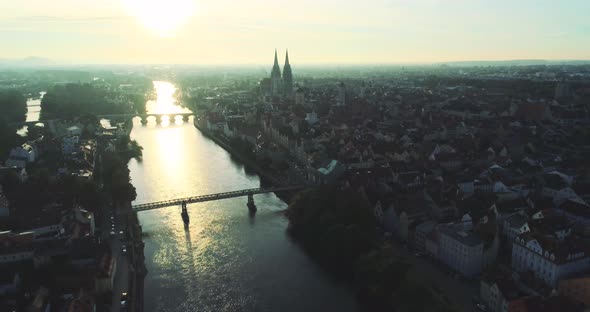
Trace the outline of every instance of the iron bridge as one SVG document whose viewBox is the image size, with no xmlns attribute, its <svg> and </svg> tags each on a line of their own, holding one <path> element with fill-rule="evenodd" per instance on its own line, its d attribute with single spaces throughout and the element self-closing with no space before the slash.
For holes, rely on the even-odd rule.
<svg viewBox="0 0 590 312">
<path fill-rule="evenodd" d="M 186 204 L 204 202 L 239 197 L 266 193 L 286 191 L 296 190 L 304 188 L 304 186 L 295 186 L 274 187 L 268 188 L 257 188 L 240 190 L 220 193 L 212 194 L 181 198 L 163 201 L 148 203 L 133 205 L 132 208 L 133 211 L 142 211 L 158 209 L 173 206 L 178 206 L 184 203 Z"/>
</svg>

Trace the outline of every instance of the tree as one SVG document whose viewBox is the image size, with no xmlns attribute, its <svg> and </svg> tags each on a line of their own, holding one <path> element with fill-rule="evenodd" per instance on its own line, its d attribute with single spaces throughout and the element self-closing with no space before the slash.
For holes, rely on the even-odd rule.
<svg viewBox="0 0 590 312">
<path fill-rule="evenodd" d="M 359 256 L 371 249 L 373 242 L 375 219 L 367 203 L 358 192 L 344 191 L 328 185 L 317 189 L 304 191 L 297 196 L 289 206 L 287 214 L 292 232 L 303 244 L 308 249 L 322 262 L 329 263 L 332 269 L 343 271 L 351 271 Z"/>
<path fill-rule="evenodd" d="M 135 187 L 130 183 L 129 170 L 125 168 L 126 169 L 119 168 L 112 173 L 111 180 L 111 192 L 113 200 L 114 201 L 129 202 L 135 200 L 137 195 Z"/>
<path fill-rule="evenodd" d="M 0 160 L 6 159 L 11 149 L 23 143 L 23 138 L 18 135 L 15 128 L 10 126 L 5 122 L 0 120 Z"/>
<path fill-rule="evenodd" d="M 409 269 L 410 265 L 401 261 L 399 257 L 390 245 L 384 245 L 365 254 L 360 257 L 356 269 L 356 278 L 359 284 L 359 294 L 363 301 L 368 302 L 377 306 L 388 306 L 391 295 L 393 292 L 404 285 L 406 280 L 406 273 Z"/>
<path fill-rule="evenodd" d="M 9 90 L 0 92 L 0 112 L 2 112 L 0 115 L 0 120 L 9 123 L 20 123 L 26 120 L 27 107 L 26 98 L 19 92 L 15 90 Z"/>
<path fill-rule="evenodd" d="M 141 94 L 130 94 L 129 97 L 132 104 L 133 110 L 134 111 L 139 114 L 145 114 L 146 112 L 146 102 L 147 100 L 145 95 Z"/>
<path fill-rule="evenodd" d="M 125 158 L 130 159 L 132 158 L 141 159 L 143 152 L 143 146 L 142 148 L 136 140 L 132 140 L 128 137 L 120 137 L 115 144 L 117 151 Z"/>
<path fill-rule="evenodd" d="M 20 178 L 16 171 L 10 170 L 1 176 L 0 183 L 4 192 L 10 196 L 16 189 L 20 186 L 21 182 Z"/>
<path fill-rule="evenodd" d="M 134 108 L 134 104 L 132 98 L 126 101 L 114 100 L 124 98 L 124 96 L 118 92 L 108 90 L 103 88 L 95 87 L 90 84 L 73 84 L 59 85 L 55 86 L 44 95 L 41 104 L 41 120 L 56 118 L 70 118 L 90 114 L 98 115 L 105 114 L 120 114 L 133 112 Z"/>
<path fill-rule="evenodd" d="M 357 284 L 359 298 L 368 311 L 450 311 L 448 302 L 435 293 L 429 286 L 408 273 L 411 266 L 400 258 L 391 246 L 379 243 L 374 234 L 375 220 L 366 199 L 361 193 L 349 190 L 342 190 L 329 186 L 324 186 L 319 188 L 302 192 L 294 198 L 287 211 L 291 231 L 320 263 L 332 273 L 337 273 L 339 277 L 353 277 Z"/>
<path fill-rule="evenodd" d="M 46 133 L 46 129 L 43 126 L 29 125 L 27 129 L 27 135 L 26 133 L 27 140 L 34 140 L 42 136 Z"/>
<path fill-rule="evenodd" d="M 80 204 L 84 207 L 94 210 L 101 204 L 101 200 L 99 188 L 97 184 L 94 181 L 82 180 L 76 184 L 76 198 Z"/>
<path fill-rule="evenodd" d="M 137 195 L 135 187 L 130 182 L 129 170 L 127 167 L 126 161 L 116 153 L 110 152 L 105 152 L 102 157 L 103 169 L 103 181 L 105 186 L 110 190 L 113 201 L 127 202 L 135 200 Z"/>
</svg>

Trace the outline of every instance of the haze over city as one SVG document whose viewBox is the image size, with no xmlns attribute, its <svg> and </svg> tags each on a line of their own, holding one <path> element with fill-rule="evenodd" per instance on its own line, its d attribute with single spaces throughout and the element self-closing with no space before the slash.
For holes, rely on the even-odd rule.
<svg viewBox="0 0 590 312">
<path fill-rule="evenodd" d="M 28 56 L 47 58 L 56 63 L 161 64 L 265 64 L 274 48 L 289 49 L 299 64 L 431 63 L 436 62 L 528 59 L 569 60 L 590 59 L 590 2 L 583 0 L 560 1 L 508 0 L 486 1 L 456 0 L 389 0 L 345 1 L 328 0 L 274 1 L 261 0 L 243 1 L 217 0 L 115 0 L 93 1 L 64 0 L 60 1 L 24 0 L 0 2 L 0 59 L 16 59 Z"/>
<path fill-rule="evenodd" d="M 0 0 L 0 312 L 276 312 L 590 312 L 590 0 L 52 0 Z"/>
</svg>

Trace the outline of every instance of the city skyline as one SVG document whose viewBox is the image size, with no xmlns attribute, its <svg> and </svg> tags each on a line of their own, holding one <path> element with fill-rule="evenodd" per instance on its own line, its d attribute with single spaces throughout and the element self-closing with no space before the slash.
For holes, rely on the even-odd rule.
<svg viewBox="0 0 590 312">
<path fill-rule="evenodd" d="M 297 2 L 256 0 L 247 2 L 175 0 L 165 1 L 110 0 L 90 3 L 68 0 L 48 4 L 38 0 L 28 0 L 24 2 L 0 4 L 0 39 L 5 44 L 0 59 L 20 59 L 30 56 L 46 57 L 57 63 L 112 64 L 241 64 L 250 65 L 267 64 L 270 54 L 277 47 L 282 54 L 287 47 L 298 64 L 416 64 L 465 61 L 540 59 L 553 60 L 589 60 L 590 56 L 590 24 L 584 16 L 590 9 L 590 3 L 583 1 L 568 1 L 567 5 L 548 1 L 521 1 L 514 3 L 507 1 L 391 1 L 376 0 L 359 3 L 343 3 L 330 0 Z"/>
<path fill-rule="evenodd" d="M 360 2 L 329 0 L 86 0 L 4 0 L 0 5 L 0 298 L 0 311 L 96 312 L 235 311 L 330 312 L 393 311 L 588 312 L 590 308 L 590 45 L 590 0 L 367 0 Z"/>
</svg>

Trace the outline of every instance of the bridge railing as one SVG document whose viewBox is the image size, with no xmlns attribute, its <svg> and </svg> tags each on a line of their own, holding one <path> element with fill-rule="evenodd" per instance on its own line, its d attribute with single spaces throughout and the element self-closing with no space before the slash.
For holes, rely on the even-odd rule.
<svg viewBox="0 0 590 312">
<path fill-rule="evenodd" d="M 172 206 L 180 205 L 183 203 L 193 203 L 210 201 L 258 194 L 276 192 L 300 189 L 304 186 L 285 186 L 287 187 L 265 188 L 257 188 L 234 191 L 212 194 L 203 195 L 181 198 L 149 203 L 135 205 L 131 206 L 134 211 L 139 211 L 150 210 Z"/>
</svg>

